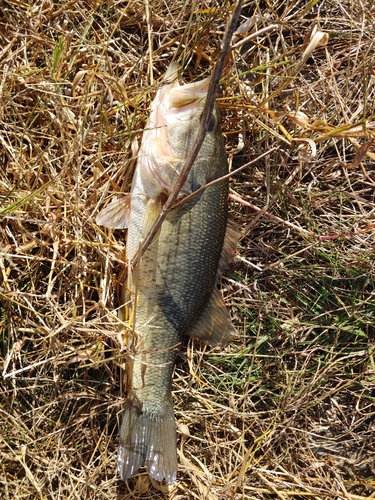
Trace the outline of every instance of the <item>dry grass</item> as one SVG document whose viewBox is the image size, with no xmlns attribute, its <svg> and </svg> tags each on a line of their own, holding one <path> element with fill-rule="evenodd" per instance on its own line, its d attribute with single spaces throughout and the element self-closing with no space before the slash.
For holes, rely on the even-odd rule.
<svg viewBox="0 0 375 500">
<path fill-rule="evenodd" d="M 134 2 L 10 0 L 2 3 L 0 14 L 0 130 L 1 152 L 0 183 L 0 316 L 2 369 L 0 413 L 1 499 L 111 499 L 115 498 L 226 499 L 360 499 L 375 498 L 375 367 L 374 355 L 375 163 L 375 72 L 375 6 L 362 0 L 246 2 L 242 19 L 258 15 L 254 31 L 274 25 L 274 29 L 242 45 L 231 57 L 224 72 L 220 102 L 228 152 L 233 170 L 274 147 L 274 152 L 231 178 L 232 192 L 267 213 L 231 200 L 231 215 L 243 232 L 238 258 L 223 279 L 223 291 L 240 335 L 222 352 L 189 341 L 177 364 L 174 383 L 175 410 L 180 437 L 178 482 L 169 488 L 153 483 L 142 470 L 126 485 L 116 475 L 115 460 L 122 400 L 119 379 L 123 357 L 116 327 L 116 280 L 123 270 L 125 233 L 105 231 L 95 225 L 95 214 L 113 194 L 128 190 L 133 170 L 131 141 L 139 139 L 158 83 L 173 55 L 184 65 L 186 81 L 208 75 L 218 54 L 222 33 L 229 15 L 230 1 L 220 8 L 213 2 L 154 1 Z M 304 63 L 301 59 L 315 27 L 330 34 L 328 45 L 317 47 Z"/>
</svg>

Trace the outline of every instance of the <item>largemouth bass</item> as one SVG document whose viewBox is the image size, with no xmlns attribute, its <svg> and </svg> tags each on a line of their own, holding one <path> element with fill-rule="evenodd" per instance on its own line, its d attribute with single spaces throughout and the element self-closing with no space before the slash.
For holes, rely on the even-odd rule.
<svg viewBox="0 0 375 500">
<path fill-rule="evenodd" d="M 118 471 L 125 481 L 141 466 L 146 465 L 151 477 L 169 484 L 175 482 L 177 471 L 176 431 L 171 388 L 173 368 L 183 335 L 189 334 L 213 345 L 225 344 L 234 332 L 225 306 L 217 287 L 218 278 L 226 266 L 234 248 L 234 232 L 226 238 L 228 185 L 228 179 L 216 183 L 184 201 L 186 197 L 212 181 L 229 173 L 216 104 L 211 117 L 210 128 L 177 201 L 184 202 L 169 211 L 160 229 L 134 269 L 128 269 L 127 290 L 127 315 L 132 338 L 127 365 L 127 400 L 121 428 L 118 455 Z M 196 138 L 209 82 L 208 80 L 182 85 L 173 77 L 177 67 L 171 66 L 166 76 L 169 81 L 157 93 L 144 131 L 129 198 L 121 201 L 125 215 L 119 216 L 118 201 L 113 202 L 97 217 L 97 223 L 110 227 L 128 227 L 126 247 L 127 261 L 131 262 L 158 216 L 178 177 Z"/>
</svg>

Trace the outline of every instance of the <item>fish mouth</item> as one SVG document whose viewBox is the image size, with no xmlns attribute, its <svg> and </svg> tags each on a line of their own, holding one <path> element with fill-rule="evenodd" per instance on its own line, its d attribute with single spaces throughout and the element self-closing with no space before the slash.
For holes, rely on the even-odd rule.
<svg viewBox="0 0 375 500">
<path fill-rule="evenodd" d="M 210 77 L 205 79 L 197 82 L 187 84 L 172 88 L 170 91 L 170 103 L 171 107 L 180 108 L 184 107 L 196 101 L 200 101 L 206 97 L 209 85 Z"/>
<path fill-rule="evenodd" d="M 196 116 L 201 111 L 202 107 L 201 103 L 206 98 L 210 80 L 209 78 L 197 82 L 171 87 L 169 91 L 169 105 L 167 110 L 165 110 L 165 117 L 167 124 L 172 124 L 174 120 L 184 121 L 188 121 Z"/>
<path fill-rule="evenodd" d="M 206 97 L 210 81 L 210 77 L 199 81 L 181 85 L 178 80 L 179 66 L 176 62 L 172 62 L 168 68 L 164 79 L 166 86 L 164 87 L 169 95 L 169 107 L 174 108 L 180 108 L 190 104 L 196 101 L 200 101 Z"/>
</svg>

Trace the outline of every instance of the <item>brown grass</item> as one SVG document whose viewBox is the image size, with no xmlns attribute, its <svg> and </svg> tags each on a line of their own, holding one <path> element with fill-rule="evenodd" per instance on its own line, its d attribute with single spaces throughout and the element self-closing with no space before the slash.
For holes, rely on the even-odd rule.
<svg viewBox="0 0 375 500">
<path fill-rule="evenodd" d="M 209 75 L 220 49 L 220 41 L 233 3 L 162 1 L 148 2 L 3 1 L 0 11 L 0 320 L 2 369 L 0 411 L 0 497 L 6 499 L 111 499 L 115 498 L 226 499 L 375 499 L 375 363 L 374 359 L 375 129 L 375 8 L 372 1 L 305 1 L 245 2 L 242 20 L 257 15 L 253 31 L 276 26 L 234 50 L 223 73 L 220 104 L 228 154 L 233 170 L 275 147 L 275 151 L 231 178 L 232 195 L 240 195 L 247 205 L 231 200 L 231 217 L 243 231 L 237 258 L 223 280 L 223 292 L 238 330 L 238 338 L 222 351 L 189 341 L 178 360 L 174 382 L 175 411 L 179 433 L 179 480 L 171 487 L 155 484 L 143 470 L 125 485 L 117 476 L 115 462 L 122 402 L 119 379 L 123 358 L 116 320 L 116 282 L 124 267 L 124 232 L 103 230 L 95 225 L 95 214 L 114 195 L 128 190 L 133 171 L 132 140 L 140 139 L 151 101 L 172 56 L 183 64 L 185 81 Z M 329 34 L 328 45 L 318 46 L 304 62 L 303 55 L 316 29 Z"/>
</svg>

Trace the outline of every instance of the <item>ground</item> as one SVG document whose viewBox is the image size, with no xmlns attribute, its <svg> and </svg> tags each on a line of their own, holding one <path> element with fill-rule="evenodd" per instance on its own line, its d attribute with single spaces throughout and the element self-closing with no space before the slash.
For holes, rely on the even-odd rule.
<svg viewBox="0 0 375 500">
<path fill-rule="evenodd" d="M 181 64 L 185 82 L 209 76 L 219 55 L 224 30 L 235 2 L 193 1 L 8 1 L 2 2 L 0 13 L 0 328 L 2 377 L 0 383 L 0 494 L 5 499 L 265 499 L 375 499 L 375 330 L 374 326 L 375 192 L 375 7 L 373 1 L 285 0 L 244 2 L 239 25 L 252 20 L 235 38 L 224 68 L 218 98 L 227 153 L 231 169 L 230 219 L 242 231 L 237 254 L 220 287 L 238 333 L 226 348 L 211 348 L 187 339 L 177 363 L 173 385 L 178 435 L 179 470 L 177 483 L 168 487 L 151 480 L 143 469 L 126 484 L 116 474 L 118 429 L 123 402 L 120 379 L 125 360 L 115 312 L 118 302 L 116 290 L 125 266 L 125 231 L 99 228 L 94 219 L 111 198 L 128 191 L 135 164 L 131 144 L 140 140 L 151 103 L 172 58 Z"/>
</svg>

